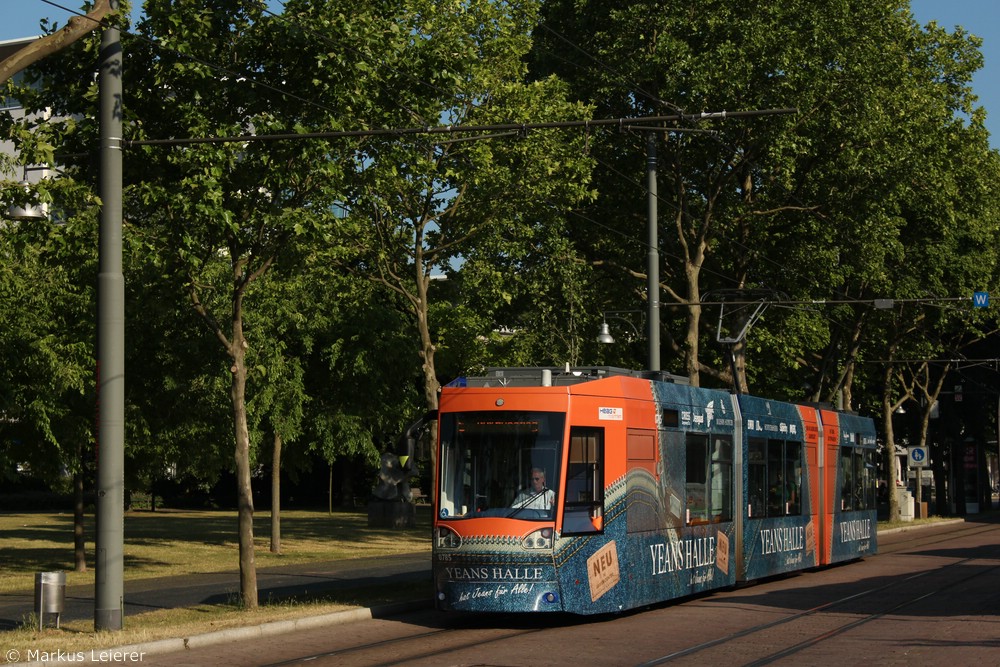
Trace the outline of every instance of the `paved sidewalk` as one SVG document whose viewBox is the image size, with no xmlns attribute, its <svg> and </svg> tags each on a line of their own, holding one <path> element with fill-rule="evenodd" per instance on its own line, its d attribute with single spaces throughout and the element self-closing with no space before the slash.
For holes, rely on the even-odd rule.
<svg viewBox="0 0 1000 667">
<path fill-rule="evenodd" d="M 431 553 L 427 551 L 383 557 L 372 557 L 264 568 L 257 571 L 259 600 L 326 593 L 394 582 L 411 582 L 431 578 Z M 236 597 L 239 590 L 239 572 L 228 572 L 147 579 L 129 580 L 126 571 L 124 585 L 125 618 L 138 613 L 159 609 L 187 607 L 203 604 L 223 603 Z M 0 630 L 10 630 L 21 624 L 34 608 L 34 581 L 32 577 L 27 590 L 0 594 Z M 93 585 L 67 586 L 62 620 L 94 619 L 94 591 Z"/>
</svg>

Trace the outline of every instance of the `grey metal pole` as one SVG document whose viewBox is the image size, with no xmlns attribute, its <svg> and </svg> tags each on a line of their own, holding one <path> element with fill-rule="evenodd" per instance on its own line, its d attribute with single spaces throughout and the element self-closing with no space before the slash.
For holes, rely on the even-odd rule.
<svg viewBox="0 0 1000 667">
<path fill-rule="evenodd" d="M 99 191 L 102 202 L 99 236 L 98 316 L 98 357 L 97 494 L 95 584 L 95 630 L 121 630 L 123 626 L 124 446 L 124 286 L 122 268 L 122 70 L 123 62 L 119 30 L 110 25 L 103 30 L 100 57 L 99 88 L 100 151 L 100 176 Z M 112 13 L 117 13 L 119 1 L 111 0 Z"/>
<path fill-rule="evenodd" d="M 659 301 L 660 297 L 658 244 L 657 169 L 656 136 L 654 132 L 647 132 L 647 179 L 648 201 L 647 242 L 648 246 L 647 259 L 647 311 L 648 370 L 660 371 L 659 314 Z"/>
</svg>

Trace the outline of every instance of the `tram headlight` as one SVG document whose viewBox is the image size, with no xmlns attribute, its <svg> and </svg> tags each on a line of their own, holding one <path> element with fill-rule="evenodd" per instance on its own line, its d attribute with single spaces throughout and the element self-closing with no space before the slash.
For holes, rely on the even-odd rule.
<svg viewBox="0 0 1000 667">
<path fill-rule="evenodd" d="M 449 549 L 458 549 L 462 543 L 461 537 L 452 529 L 446 526 L 438 526 L 435 538 L 435 547 Z"/>
<path fill-rule="evenodd" d="M 553 532 L 551 528 L 542 528 L 527 535 L 522 541 L 522 546 L 527 549 L 551 549 L 553 545 Z"/>
</svg>

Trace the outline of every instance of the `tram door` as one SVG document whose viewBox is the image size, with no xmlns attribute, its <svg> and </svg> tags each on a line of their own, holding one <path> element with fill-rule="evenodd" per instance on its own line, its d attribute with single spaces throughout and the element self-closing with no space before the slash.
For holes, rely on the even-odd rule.
<svg viewBox="0 0 1000 667">
<path fill-rule="evenodd" d="M 874 428 L 870 421 L 846 414 L 822 411 L 823 426 L 824 480 L 825 497 L 823 510 L 826 520 L 823 529 L 822 565 L 850 560 L 876 552 L 876 460 Z"/>
<path fill-rule="evenodd" d="M 604 429 L 596 427 L 574 426 L 570 430 L 563 525 L 562 533 L 567 534 L 575 534 L 599 532 L 603 530 L 604 502 Z"/>
</svg>

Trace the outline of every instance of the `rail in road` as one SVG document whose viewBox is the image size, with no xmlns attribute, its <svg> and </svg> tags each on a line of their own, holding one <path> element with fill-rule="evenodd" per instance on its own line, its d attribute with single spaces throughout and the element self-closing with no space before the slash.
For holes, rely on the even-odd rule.
<svg viewBox="0 0 1000 667">
<path fill-rule="evenodd" d="M 384 619 L 145 658 L 143 665 L 207 665 L 211 664 L 372 666 L 377 665 L 639 665 L 865 665 L 1000 665 L 1000 524 L 970 521 L 880 536 L 880 554 L 865 560 L 775 579 L 614 616 L 576 617 L 559 615 L 483 616 L 422 611 Z"/>
</svg>

